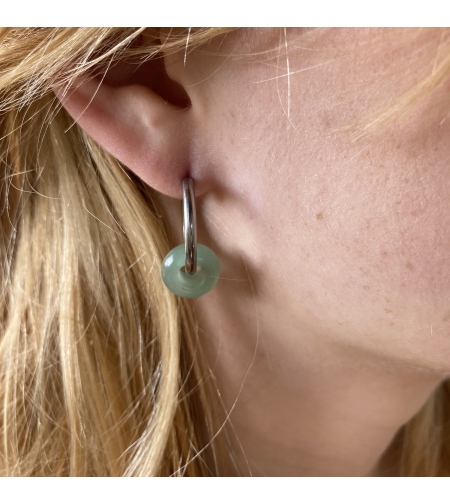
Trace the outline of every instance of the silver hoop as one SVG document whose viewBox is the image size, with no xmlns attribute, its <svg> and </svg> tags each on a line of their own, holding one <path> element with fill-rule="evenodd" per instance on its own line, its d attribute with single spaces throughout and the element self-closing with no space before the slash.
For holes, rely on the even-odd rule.
<svg viewBox="0 0 450 504">
<path fill-rule="evenodd" d="M 183 231 L 185 247 L 185 271 L 191 275 L 197 271 L 197 234 L 196 211 L 195 201 L 194 186 L 192 178 L 187 177 L 182 180 L 183 198 Z"/>
</svg>

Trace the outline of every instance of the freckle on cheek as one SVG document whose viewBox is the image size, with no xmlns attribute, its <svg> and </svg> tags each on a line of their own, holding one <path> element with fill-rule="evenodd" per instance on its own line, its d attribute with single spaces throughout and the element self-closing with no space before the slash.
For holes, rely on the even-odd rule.
<svg viewBox="0 0 450 504">
<path fill-rule="evenodd" d="M 365 285 L 363 286 L 364 290 L 370 290 L 371 286 L 370 288 L 370 285 Z"/>
<path fill-rule="evenodd" d="M 408 262 L 407 264 L 406 262 L 406 268 L 410 270 L 413 270 L 414 268 L 412 264 L 413 263 Z"/>
<path fill-rule="evenodd" d="M 323 220 L 324 216 L 323 218 L 323 213 L 321 212 L 316 214 L 316 219 L 319 220 Z"/>
</svg>

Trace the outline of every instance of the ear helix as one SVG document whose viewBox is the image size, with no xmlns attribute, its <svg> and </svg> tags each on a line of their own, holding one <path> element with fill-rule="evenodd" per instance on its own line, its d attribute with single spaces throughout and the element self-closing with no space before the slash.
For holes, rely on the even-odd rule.
<svg viewBox="0 0 450 504">
<path fill-rule="evenodd" d="M 197 244 L 196 212 L 193 180 L 188 177 L 182 180 L 183 196 L 183 226 L 184 244 L 180 244 L 169 252 L 163 261 L 161 271 L 162 278 L 166 286 L 176 295 L 187 298 L 197 298 L 209 292 L 217 283 L 220 273 L 220 263 L 215 253 L 207 247 L 201 244 Z"/>
</svg>

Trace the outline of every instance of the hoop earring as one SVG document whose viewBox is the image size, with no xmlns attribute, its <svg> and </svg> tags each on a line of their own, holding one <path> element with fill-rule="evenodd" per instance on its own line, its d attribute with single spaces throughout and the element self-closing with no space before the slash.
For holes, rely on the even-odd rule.
<svg viewBox="0 0 450 504">
<path fill-rule="evenodd" d="M 220 273 L 220 263 L 215 253 L 207 247 L 197 243 L 196 209 L 195 204 L 193 179 L 187 177 L 182 180 L 183 196 L 183 227 L 184 243 L 174 248 L 167 254 L 162 263 L 161 274 L 165 285 L 176 295 L 187 298 L 197 298 L 209 292 L 217 283 Z"/>
</svg>

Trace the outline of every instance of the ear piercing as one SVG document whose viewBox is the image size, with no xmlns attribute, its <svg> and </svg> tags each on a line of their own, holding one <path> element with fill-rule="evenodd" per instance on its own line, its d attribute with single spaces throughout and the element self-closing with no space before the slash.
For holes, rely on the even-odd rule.
<svg viewBox="0 0 450 504">
<path fill-rule="evenodd" d="M 183 196 L 183 228 L 184 242 L 171 250 L 163 260 L 161 271 L 162 278 L 166 286 L 176 295 L 187 298 L 197 298 L 209 292 L 217 283 L 220 273 L 220 263 L 215 253 L 207 247 L 201 244 L 197 244 L 197 233 L 195 200 L 193 179 L 187 177 L 182 180 Z"/>
</svg>

